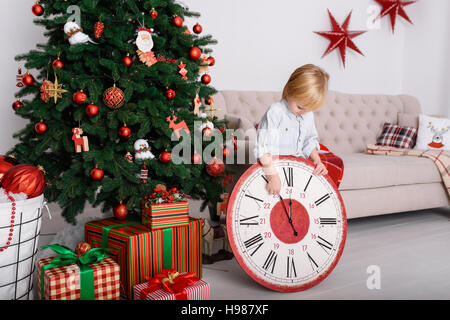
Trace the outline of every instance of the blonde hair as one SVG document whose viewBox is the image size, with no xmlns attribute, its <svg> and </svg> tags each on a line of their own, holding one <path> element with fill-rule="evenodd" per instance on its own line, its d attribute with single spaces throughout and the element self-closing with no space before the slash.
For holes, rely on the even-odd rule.
<svg viewBox="0 0 450 320">
<path fill-rule="evenodd" d="M 283 90 L 283 98 L 286 99 L 289 97 L 302 103 L 304 107 L 311 111 L 316 111 L 322 106 L 328 91 L 329 74 L 319 67 L 312 64 L 307 64 L 297 69 L 293 72 Z"/>
</svg>

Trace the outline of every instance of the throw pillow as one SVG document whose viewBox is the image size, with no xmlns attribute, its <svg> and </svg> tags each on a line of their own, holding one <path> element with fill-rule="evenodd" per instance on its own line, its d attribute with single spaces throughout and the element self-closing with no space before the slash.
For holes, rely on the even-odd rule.
<svg viewBox="0 0 450 320">
<path fill-rule="evenodd" d="M 399 148 L 409 148 L 409 149 L 414 147 L 417 134 L 417 129 L 412 127 L 404 127 L 389 123 L 385 123 L 381 134 L 377 140 L 377 145 L 394 147 Z"/>
<path fill-rule="evenodd" d="M 418 128 L 419 124 L 419 118 L 418 114 L 412 114 L 402 113 L 398 113 L 398 125 L 401 126 L 405 126 L 409 127 Z"/>
<path fill-rule="evenodd" d="M 429 150 L 450 150 L 450 119 L 432 117 L 424 115 L 419 115 L 419 126 L 417 139 L 417 143 L 414 149 Z"/>
</svg>

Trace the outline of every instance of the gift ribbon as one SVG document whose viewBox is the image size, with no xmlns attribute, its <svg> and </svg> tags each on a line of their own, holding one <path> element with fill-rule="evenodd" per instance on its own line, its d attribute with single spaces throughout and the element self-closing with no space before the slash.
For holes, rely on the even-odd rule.
<svg viewBox="0 0 450 320">
<path fill-rule="evenodd" d="M 195 273 L 191 272 L 183 274 L 179 274 L 176 270 L 172 269 L 163 269 L 161 273 L 152 278 L 149 277 L 145 278 L 149 281 L 148 283 L 148 287 L 142 290 L 142 294 L 146 296 L 150 294 L 159 289 L 163 289 L 171 294 L 174 294 L 176 300 L 187 300 L 187 291 L 184 289 L 199 281 L 199 278 L 195 276 Z"/>
<path fill-rule="evenodd" d="M 43 246 L 42 250 L 47 248 L 53 250 L 60 255 L 52 259 L 50 263 L 42 267 L 41 274 L 41 299 L 44 300 L 44 274 L 45 270 L 57 267 L 59 267 L 71 264 L 77 264 L 80 272 L 80 300 L 94 300 L 95 298 L 94 277 L 93 268 L 87 265 L 97 263 L 108 257 L 106 250 L 99 248 L 92 249 L 78 257 L 74 251 L 67 247 L 57 244 L 50 244 L 52 245 Z"/>
<path fill-rule="evenodd" d="M 137 225 L 141 223 L 138 221 L 133 221 L 131 222 L 121 223 L 114 225 L 107 226 L 102 228 L 102 249 L 103 247 L 106 251 L 108 248 L 108 235 L 111 229 Z"/>
</svg>

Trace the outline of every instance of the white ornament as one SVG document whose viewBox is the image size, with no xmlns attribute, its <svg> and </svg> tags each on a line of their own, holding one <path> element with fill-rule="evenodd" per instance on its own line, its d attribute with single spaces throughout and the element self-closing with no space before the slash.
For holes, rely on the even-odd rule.
<svg viewBox="0 0 450 320">
<path fill-rule="evenodd" d="M 151 153 L 149 145 L 147 140 L 143 139 L 139 139 L 134 143 L 135 155 L 135 160 L 139 160 L 140 161 L 144 160 L 153 159 L 156 157 Z"/>
<path fill-rule="evenodd" d="M 90 38 L 87 34 L 83 33 L 81 28 L 74 22 L 67 22 L 64 26 L 64 31 L 65 33 L 68 37 L 69 43 L 72 45 L 80 44 L 90 42 L 94 44 L 98 44 L 93 41 Z"/>
<path fill-rule="evenodd" d="M 143 28 L 139 28 L 138 33 L 138 35 L 136 39 L 136 44 L 139 50 L 145 53 L 151 52 L 153 48 L 154 43 L 153 42 L 151 33 L 151 29 Z"/>
<path fill-rule="evenodd" d="M 202 126 L 200 126 L 200 130 L 201 132 L 207 127 L 209 127 L 212 131 L 214 128 L 214 124 L 212 122 L 208 121 L 207 122 L 202 124 Z"/>
</svg>

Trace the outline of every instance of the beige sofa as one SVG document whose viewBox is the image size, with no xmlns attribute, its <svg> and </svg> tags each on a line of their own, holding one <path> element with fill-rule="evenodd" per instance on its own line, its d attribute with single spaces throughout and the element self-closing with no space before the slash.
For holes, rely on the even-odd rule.
<svg viewBox="0 0 450 320">
<path fill-rule="evenodd" d="M 440 174 L 432 160 L 426 158 L 385 156 L 365 154 L 366 144 L 375 144 L 385 122 L 398 123 L 399 114 L 418 115 L 421 111 L 418 100 L 411 96 L 403 95 L 357 95 L 330 91 L 324 105 L 315 115 L 316 126 L 321 143 L 343 159 L 345 169 L 343 178 L 339 188 L 345 203 L 348 218 L 352 218 L 439 207 L 450 205 L 450 199 L 441 180 Z M 229 120 L 229 128 L 248 130 L 248 139 L 238 141 L 239 149 L 245 148 L 248 157 L 245 165 L 232 165 L 231 167 L 236 173 L 235 183 L 240 175 L 254 162 L 253 153 L 255 132 L 254 124 L 260 121 L 270 104 L 281 99 L 281 92 L 221 91 L 214 97 L 215 107 L 222 109 L 216 113 L 216 116 Z"/>
</svg>

